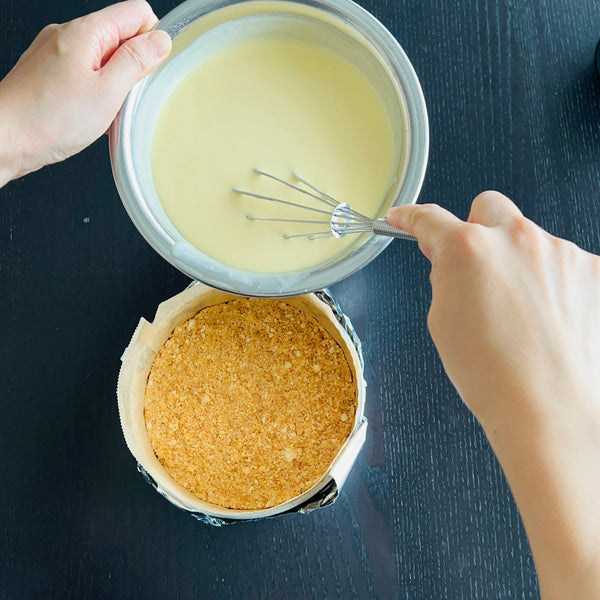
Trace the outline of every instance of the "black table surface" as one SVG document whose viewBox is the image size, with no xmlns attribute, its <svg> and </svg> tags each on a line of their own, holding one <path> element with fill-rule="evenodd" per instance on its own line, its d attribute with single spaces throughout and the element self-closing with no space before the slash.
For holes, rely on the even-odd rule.
<svg viewBox="0 0 600 600">
<path fill-rule="evenodd" d="M 362 271 L 333 287 L 333 292 L 360 332 L 366 356 L 368 440 L 335 506 L 309 514 L 215 528 L 198 523 L 154 492 L 138 474 L 120 430 L 115 391 L 121 355 L 140 316 L 151 318 L 158 303 L 186 287 L 188 279 L 161 259 L 142 239 L 127 216 L 113 184 L 105 138 L 80 155 L 12 183 L 0 191 L 0 407 L 0 597 L 5 598 L 284 598 L 529 599 L 538 597 L 535 570 L 524 530 L 503 474 L 481 430 L 448 381 L 425 327 L 430 295 L 428 263 L 412 243 L 397 241 Z M 484 189 L 495 188 L 514 198 L 525 214 L 553 233 L 600 253 L 600 141 L 599 86 L 593 66 L 594 49 L 600 35 L 600 6 L 596 0 L 363 0 L 363 6 L 377 16 L 399 40 L 419 73 L 428 105 L 431 130 L 430 164 L 420 200 L 439 203 L 466 219 L 472 197 Z M 0 75 L 4 75 L 44 24 L 64 21 L 103 6 L 102 0 L 32 2 L 0 0 Z M 154 1 L 159 17 L 171 9 L 175 1 Z"/>
</svg>

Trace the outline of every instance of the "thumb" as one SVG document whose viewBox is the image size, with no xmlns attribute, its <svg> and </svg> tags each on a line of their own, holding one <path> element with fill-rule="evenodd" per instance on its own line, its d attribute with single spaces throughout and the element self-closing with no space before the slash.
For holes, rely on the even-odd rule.
<svg viewBox="0 0 600 600">
<path fill-rule="evenodd" d="M 172 43 L 170 37 L 165 31 L 155 30 L 134 37 L 123 43 L 114 53 L 102 69 L 102 73 L 110 83 L 110 89 L 119 96 L 121 102 L 130 90 L 137 82 L 150 73 L 163 62 L 170 52 Z"/>
<path fill-rule="evenodd" d="M 420 250 L 431 260 L 436 248 L 450 232 L 465 224 L 459 218 L 437 204 L 411 205 L 413 204 L 391 208 L 386 215 L 386 220 L 393 226 L 406 231 L 418 239 Z"/>
</svg>

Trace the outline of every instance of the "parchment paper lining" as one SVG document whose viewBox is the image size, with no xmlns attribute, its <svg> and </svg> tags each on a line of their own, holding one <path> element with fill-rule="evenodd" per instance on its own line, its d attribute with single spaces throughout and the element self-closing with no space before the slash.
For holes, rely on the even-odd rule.
<svg viewBox="0 0 600 600">
<path fill-rule="evenodd" d="M 201 500 L 174 481 L 155 456 L 147 434 L 144 417 L 144 397 L 147 378 L 155 356 L 177 325 L 189 319 L 203 308 L 237 298 L 237 296 L 197 283 L 159 305 L 152 323 L 141 318 L 130 343 L 123 355 L 117 390 L 120 419 L 126 442 L 131 452 L 145 473 L 150 476 L 158 491 L 178 507 L 190 512 L 217 517 L 206 521 L 219 525 L 219 519 L 251 519 L 262 518 L 289 511 L 302 505 L 305 512 L 333 502 L 364 442 L 366 431 L 366 421 L 364 414 L 366 387 L 363 375 L 362 358 L 359 354 L 360 342 L 351 338 L 346 328 L 347 319 L 343 316 L 344 327 L 340 322 L 339 310 L 327 294 L 321 293 L 286 298 L 284 301 L 303 310 L 317 319 L 343 349 L 357 386 L 357 407 L 353 431 L 322 479 L 308 491 L 280 505 L 267 509 L 250 511 L 224 508 Z M 328 494 L 326 502 L 310 502 L 322 490 L 331 488 L 332 478 L 337 489 L 333 498 Z"/>
</svg>

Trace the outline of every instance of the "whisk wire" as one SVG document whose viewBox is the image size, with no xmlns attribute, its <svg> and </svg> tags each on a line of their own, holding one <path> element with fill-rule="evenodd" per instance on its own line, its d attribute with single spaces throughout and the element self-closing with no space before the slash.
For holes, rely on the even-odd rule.
<svg viewBox="0 0 600 600">
<path fill-rule="evenodd" d="M 308 187 L 322 196 L 322 199 L 327 201 L 331 206 L 335 207 L 339 204 L 333 197 L 316 186 L 312 184 L 294 172 L 293 177 Z"/>
<path fill-rule="evenodd" d="M 315 224 L 324 224 L 329 225 L 330 221 L 303 220 L 297 219 L 277 218 L 259 217 L 248 215 L 246 219 L 251 220 L 259 221 L 280 222 L 306 223 Z"/>
<path fill-rule="evenodd" d="M 319 196 L 301 187 L 296 185 L 289 181 L 285 180 L 261 170 L 255 168 L 254 172 L 278 182 L 288 187 L 313 198 L 330 206 L 336 207 L 337 203 L 335 200 L 326 194 L 299 177 L 293 176 L 306 185 L 314 191 L 319 192 Z"/>
<path fill-rule="evenodd" d="M 242 195 L 253 197 L 270 201 L 311 211 L 327 215 L 331 215 L 330 211 L 319 209 L 301 204 L 292 202 L 269 196 L 256 193 L 233 188 L 233 191 Z M 268 219 L 260 219 L 263 220 L 270 220 Z"/>
<path fill-rule="evenodd" d="M 286 239 L 306 237 L 312 240 L 330 237 L 340 238 L 352 233 L 372 233 L 410 240 L 416 240 L 413 236 L 390 225 L 383 219 L 373 219 L 355 210 L 347 203 L 340 203 L 331 196 L 295 173 L 291 173 L 294 178 L 309 189 L 304 188 L 291 182 L 261 170 L 255 168 L 254 173 L 268 178 L 330 206 L 330 210 L 325 210 L 275 197 L 234 188 L 233 191 L 241 195 L 262 199 L 329 216 L 329 221 L 322 221 L 302 219 L 260 217 L 246 215 L 247 220 L 277 222 L 323 224 L 329 225 L 329 231 L 288 234 L 282 235 Z"/>
</svg>

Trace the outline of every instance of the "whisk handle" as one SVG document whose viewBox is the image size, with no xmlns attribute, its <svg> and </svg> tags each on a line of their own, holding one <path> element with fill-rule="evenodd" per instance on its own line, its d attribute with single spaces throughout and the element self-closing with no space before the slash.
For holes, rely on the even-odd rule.
<svg viewBox="0 0 600 600">
<path fill-rule="evenodd" d="M 384 219 L 378 219 L 373 222 L 373 226 L 372 231 L 376 234 L 401 239 L 413 241 L 418 241 L 415 237 L 402 230 L 392 226 Z"/>
</svg>

